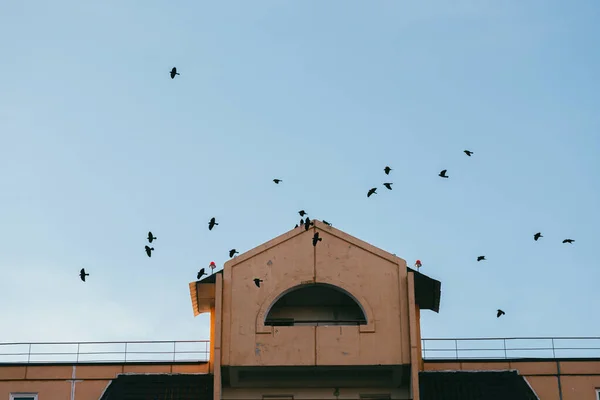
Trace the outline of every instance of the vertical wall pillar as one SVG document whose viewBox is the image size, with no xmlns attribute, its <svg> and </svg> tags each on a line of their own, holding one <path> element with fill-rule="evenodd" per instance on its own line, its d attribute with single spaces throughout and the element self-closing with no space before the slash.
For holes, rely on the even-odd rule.
<svg viewBox="0 0 600 400">
<path fill-rule="evenodd" d="M 223 294 L 223 274 L 217 274 L 216 278 L 215 299 L 215 303 L 214 312 L 211 311 L 211 333 L 215 332 L 211 337 L 211 350 L 213 353 L 211 365 L 214 379 L 213 391 L 214 395 L 213 400 L 221 400 L 222 385 L 221 372 L 221 354 L 222 332 L 223 310 L 222 304 Z"/>
<path fill-rule="evenodd" d="M 420 327 L 418 324 L 416 311 L 417 307 L 415 301 L 415 294 L 414 273 L 409 271 L 408 276 L 408 286 L 409 314 L 409 333 L 411 361 L 411 386 L 412 400 L 420 400 L 419 385 L 419 378 L 420 360 L 421 358 L 419 352 L 419 333 Z"/>
</svg>

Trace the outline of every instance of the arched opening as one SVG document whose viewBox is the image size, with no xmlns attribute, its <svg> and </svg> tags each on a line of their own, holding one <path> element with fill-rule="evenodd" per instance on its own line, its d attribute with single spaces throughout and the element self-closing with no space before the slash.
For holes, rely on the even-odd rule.
<svg viewBox="0 0 600 400">
<path fill-rule="evenodd" d="M 339 325 L 366 325 L 367 321 L 363 309 L 357 301 L 347 293 L 341 289 L 329 284 L 308 284 L 292 290 L 279 298 L 270 309 L 265 319 L 265 326 L 294 326 Z"/>
</svg>

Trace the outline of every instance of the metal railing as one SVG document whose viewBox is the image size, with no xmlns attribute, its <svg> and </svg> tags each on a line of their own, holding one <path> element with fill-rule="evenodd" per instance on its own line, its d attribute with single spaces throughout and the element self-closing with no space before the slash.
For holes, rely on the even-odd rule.
<svg viewBox="0 0 600 400">
<path fill-rule="evenodd" d="M 124 363 L 147 362 L 171 362 L 208 361 L 210 353 L 210 340 L 190 340 L 188 341 L 140 341 L 118 342 L 46 342 L 24 343 L 0 343 L 0 363 L 80 363 L 107 362 Z M 434 338 L 422 339 L 422 352 L 424 360 L 488 359 L 553 358 L 600 358 L 600 337 L 513 337 L 511 338 Z"/>
<path fill-rule="evenodd" d="M 210 340 L 197 340 L 195 341 L 140 341 L 118 342 L 47 342 L 25 343 L 0 343 L 0 363 L 68 363 L 109 362 L 124 363 L 147 362 L 167 362 L 208 361 L 210 353 Z"/>
<path fill-rule="evenodd" d="M 510 338 L 438 338 L 422 339 L 422 355 L 425 360 L 456 359 L 507 359 L 530 358 L 600 358 L 600 337 L 514 337 Z"/>
</svg>

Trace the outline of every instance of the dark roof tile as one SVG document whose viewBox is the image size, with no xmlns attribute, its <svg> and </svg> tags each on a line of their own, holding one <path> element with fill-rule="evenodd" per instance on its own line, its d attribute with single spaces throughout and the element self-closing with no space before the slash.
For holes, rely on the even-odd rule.
<svg viewBox="0 0 600 400">
<path fill-rule="evenodd" d="M 420 400 L 540 400 L 524 378 L 515 371 L 457 371 L 445 372 L 419 372 Z"/>
<path fill-rule="evenodd" d="M 200 375 L 194 374 L 128 374 L 126 375 L 118 375 L 109 385 L 100 400 L 169 400 L 173 399 L 184 400 L 213 400 L 213 374 L 207 374 Z"/>
</svg>

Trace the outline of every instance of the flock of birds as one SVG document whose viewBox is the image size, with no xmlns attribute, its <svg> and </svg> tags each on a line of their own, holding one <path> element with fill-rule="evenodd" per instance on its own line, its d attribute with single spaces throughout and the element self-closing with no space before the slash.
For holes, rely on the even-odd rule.
<svg viewBox="0 0 600 400">
<path fill-rule="evenodd" d="M 307 232 L 313 224 L 304 209 L 298 212 L 301 217 L 300 223 L 295 226 L 295 228 L 304 228 Z M 316 247 L 317 243 L 323 240 L 316 231 L 312 238 L 312 245 Z M 219 225 L 216 221 L 216 217 L 212 217 L 208 223 L 208 229 L 212 231 L 215 226 Z M 81 268 L 79 276 L 84 283 L 89 273 L 86 273 L 85 268 Z M 197 274 L 197 280 L 201 279 L 205 275 L 209 275 L 205 272 L 205 268 L 201 268 Z M 147 237 L 148 242 L 151 244 L 157 239 L 150 230 Z M 371 197 L 373 194 L 377 194 L 377 187 L 373 187 L 367 191 L 367 197 Z M 151 257 L 154 247 L 146 245 L 145 250 L 148 257 Z M 174 79 L 176 75 L 180 75 L 174 66 L 170 72 L 171 79 Z M 442 178 L 449 178 L 446 168 L 437 175 Z M 229 251 L 229 257 L 231 258 L 240 253 L 234 248 Z M 534 241 L 538 241 L 542 236 L 541 232 L 537 232 L 533 236 Z M 393 169 L 386 165 L 383 172 L 388 176 Z M 391 191 L 393 182 L 386 182 L 382 185 Z M 576 240 L 567 238 L 562 241 L 563 244 L 571 244 Z M 258 278 L 253 279 L 255 285 L 260 288 L 262 280 Z M 497 318 L 506 314 L 502 309 L 497 309 Z M 462 151 L 470 158 L 475 152 L 469 150 Z M 272 180 L 277 185 L 284 182 L 282 179 L 277 178 Z M 477 262 L 486 260 L 485 255 L 477 256 Z M 213 271 L 216 266 L 212 261 L 210 267 Z M 417 259 L 417 269 L 421 266 L 421 262 Z M 322 222 L 330 226 L 332 224 L 324 220 Z"/>
</svg>

